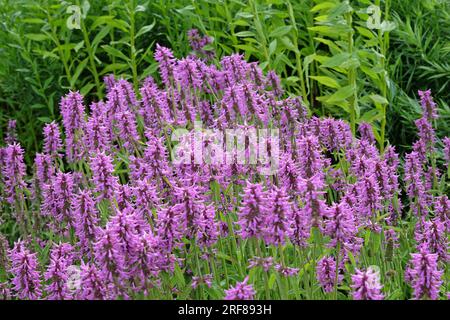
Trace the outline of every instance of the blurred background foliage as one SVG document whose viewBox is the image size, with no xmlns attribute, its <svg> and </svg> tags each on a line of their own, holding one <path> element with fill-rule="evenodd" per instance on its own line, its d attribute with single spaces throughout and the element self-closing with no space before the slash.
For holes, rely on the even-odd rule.
<svg viewBox="0 0 450 320">
<path fill-rule="evenodd" d="M 259 61 L 263 70 L 275 70 L 281 77 L 288 94 L 302 96 L 311 113 L 321 116 L 335 116 L 349 120 L 353 127 L 363 121 L 373 124 L 375 136 L 382 147 L 386 139 L 404 152 L 416 137 L 414 122 L 420 111 L 417 99 L 417 90 L 431 89 L 438 106 L 441 117 L 438 123 L 440 137 L 449 135 L 450 109 L 448 105 L 450 70 L 449 64 L 450 44 L 450 3 L 444 0 L 372 0 L 349 1 L 335 0 L 247 0 L 128 0 L 116 1 L 0 0 L 0 135 L 4 134 L 8 119 L 17 119 L 19 139 L 30 155 L 40 148 L 41 129 L 43 124 L 59 117 L 58 108 L 59 98 L 70 90 L 79 90 L 86 98 L 87 103 L 104 97 L 103 77 L 111 73 L 129 80 L 136 88 L 147 75 L 153 75 L 156 69 L 152 53 L 156 43 L 171 47 L 177 56 L 184 56 L 190 52 L 186 31 L 195 28 L 215 39 L 210 47 L 215 50 L 217 59 L 226 54 L 241 52 L 248 60 Z"/>
</svg>

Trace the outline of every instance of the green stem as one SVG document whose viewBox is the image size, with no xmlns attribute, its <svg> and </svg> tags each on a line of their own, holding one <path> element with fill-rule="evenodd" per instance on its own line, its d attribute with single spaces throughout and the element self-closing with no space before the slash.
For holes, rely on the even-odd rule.
<svg viewBox="0 0 450 320">
<path fill-rule="evenodd" d="M 68 61 L 65 54 L 58 37 L 57 31 L 52 22 L 53 22 L 52 18 L 50 14 L 50 7 L 47 1 L 46 15 L 47 13 L 48 24 L 49 24 L 53 40 L 55 42 L 58 52 L 61 61 L 62 61 L 66 75 L 70 88 L 73 89 L 72 86 L 72 79 L 69 66 Z"/>
<path fill-rule="evenodd" d="M 356 80 L 356 71 L 355 67 L 351 67 L 348 72 L 348 81 L 349 85 L 353 87 L 353 93 L 350 97 L 349 104 L 350 118 L 350 122 L 352 133 L 355 134 L 356 128 L 356 117 L 357 103 Z M 353 53 L 353 47 L 354 45 L 353 40 L 352 17 L 352 12 L 346 13 L 347 26 L 351 29 L 348 33 L 348 51 L 351 57 Z"/>
<path fill-rule="evenodd" d="M 262 270 L 264 278 L 264 283 L 266 299 L 270 299 L 270 298 L 269 279 L 266 271 L 264 270 Z M 256 248 L 259 258 L 264 258 L 264 256 L 260 247 L 257 239 L 255 237 L 254 241 L 254 245 Z"/>
<path fill-rule="evenodd" d="M 82 32 L 84 40 L 88 54 L 88 57 L 92 74 L 93 74 L 98 98 L 101 99 L 103 98 L 103 93 L 101 89 L 101 85 L 100 83 L 99 76 L 95 62 L 95 57 L 91 43 L 89 38 L 89 34 L 86 28 L 86 26 L 83 19 L 80 20 L 80 25 Z M 78 0 L 76 4 L 80 5 Z"/>
<path fill-rule="evenodd" d="M 338 288 L 339 270 L 339 266 L 340 248 L 340 244 L 338 241 L 336 251 L 337 251 L 336 256 L 336 266 L 335 271 L 336 269 L 335 276 L 335 284 L 334 297 L 336 301 L 338 298 Z"/>
<path fill-rule="evenodd" d="M 138 84 L 139 86 L 138 79 L 137 70 L 136 57 L 135 36 L 135 1 L 133 0 L 131 1 L 130 2 L 129 14 L 130 24 L 130 48 L 131 68 L 133 80 L 133 84 L 135 91 L 138 91 Z"/>
</svg>

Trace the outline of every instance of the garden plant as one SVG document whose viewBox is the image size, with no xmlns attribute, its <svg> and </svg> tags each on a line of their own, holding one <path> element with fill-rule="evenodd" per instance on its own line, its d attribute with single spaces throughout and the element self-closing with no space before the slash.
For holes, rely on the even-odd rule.
<svg viewBox="0 0 450 320">
<path fill-rule="evenodd" d="M 434 24 L 430 32 L 436 41 L 433 45 L 416 34 L 438 17 L 448 26 L 448 5 L 434 0 L 427 6 L 412 0 L 415 13 L 424 15 L 412 30 L 410 12 L 398 1 L 255 1 L 115 1 L 0 1 L 3 20 L 0 38 L 0 56 L 9 57 L 0 67 L 1 118 L 0 167 L 0 299 L 99 300 L 130 299 L 217 299 L 238 300 L 269 299 L 326 300 L 447 300 L 450 296 L 449 249 L 450 211 L 450 153 L 448 93 L 448 29 Z M 413 46 L 420 46 L 420 57 Z"/>
</svg>

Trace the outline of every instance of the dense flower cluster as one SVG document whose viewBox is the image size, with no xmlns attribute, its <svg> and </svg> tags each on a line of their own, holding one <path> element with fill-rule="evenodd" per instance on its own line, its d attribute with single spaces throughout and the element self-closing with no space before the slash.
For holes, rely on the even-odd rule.
<svg viewBox="0 0 450 320">
<path fill-rule="evenodd" d="M 384 297 L 381 292 L 382 286 L 380 283 L 379 274 L 378 272 L 369 267 L 366 271 L 356 270 L 356 273 L 352 276 L 352 280 L 353 298 L 356 300 L 382 300 Z"/>
<path fill-rule="evenodd" d="M 239 53 L 223 57 L 218 64 L 209 63 L 213 55 L 204 48 L 211 39 L 191 30 L 189 39 L 195 54 L 178 60 L 170 49 L 157 45 L 154 53 L 160 75 L 146 78 L 137 93 L 127 80 L 105 77 L 106 99 L 86 106 L 84 97 L 77 91 L 69 92 L 60 102 L 62 123 L 52 122 L 44 126 L 43 152 L 36 154 L 34 167 L 27 172 L 23 150 L 13 133 L 13 122 L 0 153 L 0 201 L 4 219 L 19 225 L 9 239 L 14 248 L 5 243 L 7 259 L 0 256 L 0 285 L 0 295 L 22 299 L 93 299 L 186 298 L 186 292 L 196 298 L 251 299 L 265 297 L 311 297 L 319 293 L 336 297 L 343 295 L 338 286 L 350 288 L 354 299 L 382 299 L 398 289 L 380 283 L 390 279 L 369 267 L 366 255 L 380 258 L 385 269 L 404 263 L 397 251 L 413 248 L 412 258 L 404 279 L 412 287 L 414 298 L 438 299 L 444 282 L 443 271 L 448 261 L 449 201 L 444 189 L 447 176 L 441 169 L 449 162 L 450 138 L 443 139 L 444 151 L 439 150 L 440 142 L 433 129 L 433 120 L 438 117 L 430 91 L 419 92 L 424 116 L 416 122 L 419 138 L 403 161 L 391 145 L 382 154 L 377 148 L 373 127 L 361 122 L 356 138 L 345 121 L 328 118 L 309 117 L 300 97 L 287 97 L 275 71 L 264 73 L 255 62 L 247 63 Z M 220 152 L 210 148 L 218 135 L 210 134 L 194 147 L 180 148 L 182 144 L 195 138 L 197 121 L 218 132 L 238 128 L 244 142 L 223 161 L 203 161 L 191 152 L 196 147 L 216 160 L 221 158 Z M 260 170 L 264 163 L 237 162 L 239 152 L 248 160 L 253 155 L 251 129 L 275 129 L 279 129 L 279 138 L 269 140 L 258 151 L 278 160 L 274 174 L 263 174 Z M 177 127 L 191 133 L 181 139 L 172 139 Z M 180 154 L 193 161 L 178 163 L 173 159 Z M 407 223 L 416 227 L 412 235 L 409 227 L 402 228 Z M 226 141 L 219 141 L 219 146 L 225 147 Z M 404 281 L 401 276 L 391 283 Z"/>
<path fill-rule="evenodd" d="M 236 285 L 227 290 L 225 290 L 225 300 L 253 300 L 256 292 L 255 291 L 252 285 L 247 284 L 248 282 L 248 278 L 247 276 L 244 280 L 244 281 L 236 283 Z"/>
</svg>

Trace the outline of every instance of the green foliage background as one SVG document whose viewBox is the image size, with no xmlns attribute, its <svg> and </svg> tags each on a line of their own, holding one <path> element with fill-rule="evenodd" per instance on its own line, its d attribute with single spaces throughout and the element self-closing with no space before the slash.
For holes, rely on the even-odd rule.
<svg viewBox="0 0 450 320">
<path fill-rule="evenodd" d="M 347 119 L 355 126 L 362 121 L 373 123 L 379 145 L 385 145 L 385 138 L 405 152 L 416 137 L 413 121 L 418 115 L 417 90 L 430 88 L 438 103 L 441 117 L 438 125 L 439 137 L 449 135 L 450 109 L 447 102 L 449 97 L 450 12 L 448 0 L 419 1 L 379 0 L 370 1 L 312 0 L 297 1 L 265 0 L 165 0 L 145 1 L 137 0 L 113 1 L 0 0 L 0 135 L 4 135 L 8 119 L 15 118 L 18 122 L 19 139 L 27 151 L 27 158 L 39 148 L 42 124 L 58 118 L 58 104 L 61 96 L 69 90 L 78 90 L 91 101 L 104 96 L 103 76 L 113 73 L 132 81 L 135 87 L 148 75 L 153 75 L 156 69 L 153 57 L 155 43 L 170 46 L 179 57 L 190 52 L 186 32 L 195 27 L 215 40 L 211 46 L 217 53 L 217 57 L 236 52 L 243 53 L 248 60 L 259 61 L 264 70 L 274 69 L 281 77 L 288 94 L 301 95 L 312 113 L 322 116 L 334 116 Z M 380 22 L 386 22 L 389 27 L 382 29 L 367 28 L 367 21 L 371 13 L 366 10 L 372 5 L 380 7 Z M 69 28 L 68 23 L 74 15 L 72 6 L 78 6 L 80 15 L 79 28 Z"/>
</svg>

